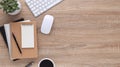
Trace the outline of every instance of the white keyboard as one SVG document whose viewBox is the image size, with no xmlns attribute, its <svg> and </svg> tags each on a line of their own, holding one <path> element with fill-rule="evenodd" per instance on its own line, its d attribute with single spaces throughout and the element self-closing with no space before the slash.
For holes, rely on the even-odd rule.
<svg viewBox="0 0 120 67">
<path fill-rule="evenodd" d="M 37 17 L 41 14 L 49 9 L 62 1 L 63 0 L 25 0 L 29 8 L 35 17 Z"/>
</svg>

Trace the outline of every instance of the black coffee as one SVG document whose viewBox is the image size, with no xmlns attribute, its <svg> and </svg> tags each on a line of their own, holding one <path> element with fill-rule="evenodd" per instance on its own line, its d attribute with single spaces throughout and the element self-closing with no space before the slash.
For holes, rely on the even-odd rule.
<svg viewBox="0 0 120 67">
<path fill-rule="evenodd" d="M 39 66 L 40 67 L 53 67 L 53 63 L 49 60 L 46 59 L 42 61 L 41 62 Z"/>
</svg>

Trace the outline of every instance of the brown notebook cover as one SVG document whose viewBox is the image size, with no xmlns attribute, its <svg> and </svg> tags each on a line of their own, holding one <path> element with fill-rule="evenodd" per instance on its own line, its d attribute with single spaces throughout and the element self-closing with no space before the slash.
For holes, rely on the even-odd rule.
<svg viewBox="0 0 120 67">
<path fill-rule="evenodd" d="M 10 23 L 11 39 L 11 59 L 17 59 L 30 58 L 37 58 L 38 57 L 38 53 L 37 42 L 37 31 L 36 22 L 21 22 L 17 23 Z M 22 44 L 21 46 L 22 43 L 21 38 L 21 24 L 34 24 L 34 48 L 22 48 Z M 22 52 L 22 54 L 20 53 L 14 39 L 12 35 L 13 32 L 15 36 L 20 48 Z M 27 32 L 26 31 L 26 33 L 27 33 Z M 29 34 L 29 33 L 28 32 L 28 34 Z"/>
</svg>

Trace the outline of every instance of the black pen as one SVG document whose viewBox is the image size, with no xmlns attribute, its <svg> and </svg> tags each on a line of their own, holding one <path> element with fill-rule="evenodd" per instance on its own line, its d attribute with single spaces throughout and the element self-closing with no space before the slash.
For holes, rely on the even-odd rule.
<svg viewBox="0 0 120 67">
<path fill-rule="evenodd" d="M 21 54 L 22 54 L 22 52 L 20 48 L 16 39 L 15 35 L 12 33 L 12 35 L 16 43 L 18 49 Z"/>
<path fill-rule="evenodd" d="M 32 61 L 28 63 L 25 67 L 29 67 L 35 62 L 33 61 Z"/>
</svg>

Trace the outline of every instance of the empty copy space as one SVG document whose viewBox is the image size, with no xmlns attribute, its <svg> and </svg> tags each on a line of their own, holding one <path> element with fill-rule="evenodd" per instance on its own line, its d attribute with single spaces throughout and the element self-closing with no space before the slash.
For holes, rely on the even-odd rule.
<svg viewBox="0 0 120 67">
<path fill-rule="evenodd" d="M 34 25 L 32 24 L 21 24 L 21 31 L 22 41 L 21 39 L 22 43 L 22 48 L 34 48 Z"/>
</svg>

